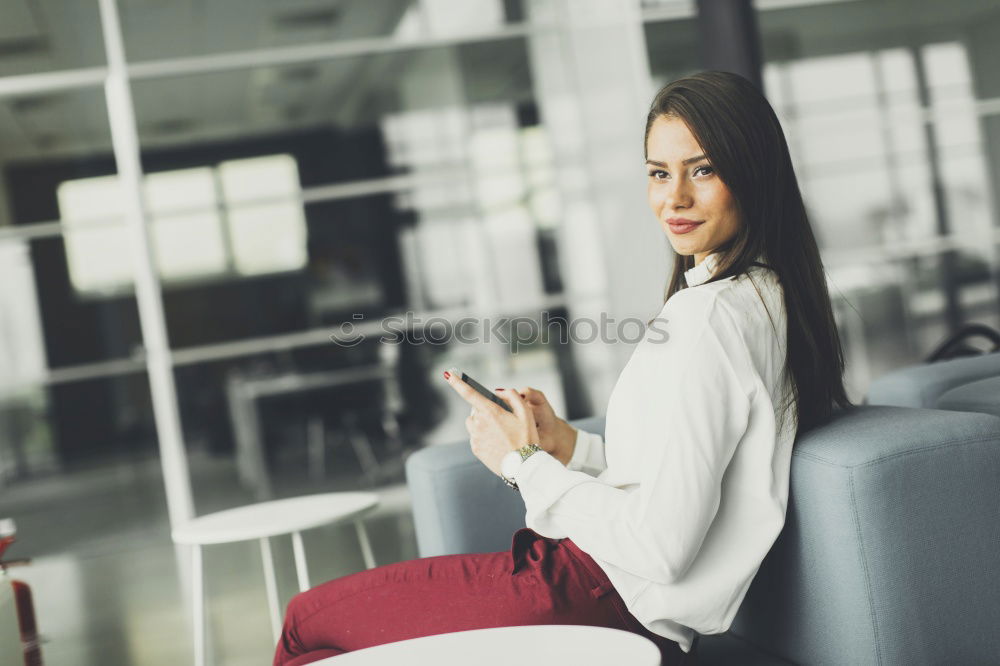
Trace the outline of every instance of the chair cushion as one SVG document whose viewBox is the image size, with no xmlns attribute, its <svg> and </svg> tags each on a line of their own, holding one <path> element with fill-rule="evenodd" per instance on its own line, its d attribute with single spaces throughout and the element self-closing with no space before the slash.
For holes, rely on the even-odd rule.
<svg viewBox="0 0 1000 666">
<path fill-rule="evenodd" d="M 737 664 L 741 666 L 783 666 L 793 663 L 779 657 L 767 654 L 757 647 L 752 645 L 740 637 L 728 632 L 723 634 L 713 635 L 700 635 L 694 652 L 698 666 L 732 666 Z"/>
<path fill-rule="evenodd" d="M 950 390 L 940 396 L 935 405 L 937 409 L 972 412 L 978 412 L 1000 416 L 1000 377 L 994 377 L 968 383 Z"/>
</svg>

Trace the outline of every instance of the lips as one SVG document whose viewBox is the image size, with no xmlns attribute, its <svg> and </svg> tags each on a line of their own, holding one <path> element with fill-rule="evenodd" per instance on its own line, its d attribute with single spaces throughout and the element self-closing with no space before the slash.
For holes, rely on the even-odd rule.
<svg viewBox="0 0 1000 666">
<path fill-rule="evenodd" d="M 689 232 L 703 224 L 703 221 L 696 221 L 683 218 L 669 218 L 667 223 L 671 231 L 677 234 L 683 234 Z"/>
</svg>

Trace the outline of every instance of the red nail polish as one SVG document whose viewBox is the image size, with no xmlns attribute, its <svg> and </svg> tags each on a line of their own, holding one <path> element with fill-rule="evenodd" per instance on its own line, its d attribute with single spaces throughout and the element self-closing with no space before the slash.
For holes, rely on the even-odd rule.
<svg viewBox="0 0 1000 666">
<path fill-rule="evenodd" d="M 498 391 L 504 390 L 501 388 L 496 388 L 493 390 Z"/>
<path fill-rule="evenodd" d="M 448 371 L 444 371 L 444 376 L 446 379 L 450 378 L 450 374 Z"/>
</svg>

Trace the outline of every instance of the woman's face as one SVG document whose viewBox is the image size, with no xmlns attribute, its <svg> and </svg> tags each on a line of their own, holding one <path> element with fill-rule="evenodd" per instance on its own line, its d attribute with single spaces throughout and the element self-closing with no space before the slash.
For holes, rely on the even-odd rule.
<svg viewBox="0 0 1000 666">
<path fill-rule="evenodd" d="M 696 264 L 735 235 L 740 223 L 735 199 L 710 164 L 701 147 L 682 119 L 670 116 L 659 116 L 651 126 L 647 142 L 648 202 L 675 251 L 681 255 L 694 255 Z M 684 226 L 681 220 L 689 220 L 700 224 Z"/>
</svg>

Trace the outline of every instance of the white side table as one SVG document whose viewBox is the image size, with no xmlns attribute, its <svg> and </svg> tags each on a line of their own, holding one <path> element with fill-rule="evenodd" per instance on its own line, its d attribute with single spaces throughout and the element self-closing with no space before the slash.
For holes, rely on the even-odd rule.
<svg viewBox="0 0 1000 666">
<path fill-rule="evenodd" d="M 471 663 L 481 666 L 508 666 L 513 662 L 529 666 L 551 666 L 555 664 L 572 664 L 576 666 L 605 666 L 609 664 L 627 664 L 631 666 L 661 666 L 660 652 L 654 642 L 638 634 L 618 629 L 580 625 L 527 625 L 471 630 L 434 635 L 380 645 L 313 662 L 313 666 L 380 666 L 386 664 L 406 664 L 410 666 L 466 666 Z"/>
<path fill-rule="evenodd" d="M 362 518 L 377 507 L 379 500 L 374 492 L 334 492 L 263 502 L 201 516 L 174 530 L 172 536 L 175 543 L 193 546 L 193 585 L 195 663 L 199 666 L 205 664 L 205 614 L 202 557 L 201 546 L 257 539 L 260 543 L 273 637 L 276 643 L 280 635 L 281 621 L 274 565 L 269 538 L 291 533 L 296 571 L 300 592 L 310 588 L 306 560 L 301 535 L 302 530 L 353 520 L 356 528 L 366 567 L 370 569 L 376 566 Z"/>
</svg>

